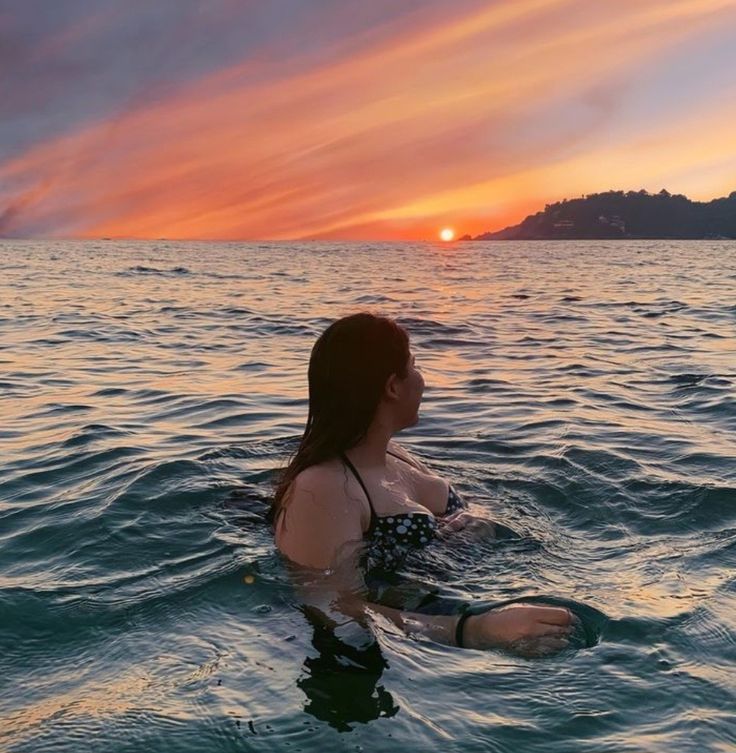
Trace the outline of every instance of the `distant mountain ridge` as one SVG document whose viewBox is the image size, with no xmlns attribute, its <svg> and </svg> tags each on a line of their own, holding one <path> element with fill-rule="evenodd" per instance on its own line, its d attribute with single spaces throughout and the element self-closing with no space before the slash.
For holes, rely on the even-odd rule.
<svg viewBox="0 0 736 753">
<path fill-rule="evenodd" d="M 705 202 L 692 201 L 683 195 L 671 194 L 664 189 L 655 195 L 644 191 L 609 191 L 546 205 L 544 210 L 527 217 L 519 224 L 494 232 L 487 232 L 475 237 L 463 236 L 460 240 L 538 240 L 563 239 L 736 239 L 736 190 L 727 197 Z"/>
</svg>

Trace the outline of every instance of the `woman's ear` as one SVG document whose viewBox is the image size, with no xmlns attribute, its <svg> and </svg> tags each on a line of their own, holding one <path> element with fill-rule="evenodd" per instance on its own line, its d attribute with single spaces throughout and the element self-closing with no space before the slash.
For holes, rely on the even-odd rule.
<svg viewBox="0 0 736 753">
<path fill-rule="evenodd" d="M 388 378 L 385 385 L 384 392 L 387 399 L 392 400 L 398 399 L 400 395 L 400 378 L 393 372 Z"/>
</svg>

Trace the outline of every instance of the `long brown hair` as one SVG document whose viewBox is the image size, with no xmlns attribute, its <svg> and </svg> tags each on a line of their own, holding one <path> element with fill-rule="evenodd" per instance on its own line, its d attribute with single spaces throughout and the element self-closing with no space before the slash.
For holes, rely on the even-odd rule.
<svg viewBox="0 0 736 753">
<path fill-rule="evenodd" d="M 306 468 L 334 457 L 356 445 L 363 439 L 378 407 L 388 377 L 393 374 L 406 378 L 409 353 L 409 337 L 405 330 L 391 319 L 366 312 L 360 312 L 340 319 L 332 323 L 318 339 L 312 349 L 308 368 L 309 406 L 306 426 L 297 451 L 277 480 L 275 495 L 267 518 L 273 525 L 286 506 L 286 496 L 290 485 L 297 475 Z"/>
</svg>

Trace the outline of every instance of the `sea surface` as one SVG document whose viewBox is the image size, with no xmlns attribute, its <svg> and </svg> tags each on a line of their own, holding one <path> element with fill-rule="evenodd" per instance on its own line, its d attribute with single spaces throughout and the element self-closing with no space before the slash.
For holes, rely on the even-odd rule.
<svg viewBox="0 0 736 753">
<path fill-rule="evenodd" d="M 607 242 L 404 244 L 2 241 L 0 259 L 0 750 L 15 753 L 153 751 L 491 751 L 523 753 L 735 751 L 736 732 L 736 242 Z M 294 449 L 306 418 L 307 364 L 312 343 L 332 320 L 361 309 L 394 316 L 406 327 L 427 384 L 419 423 L 396 438 L 454 484 L 473 510 L 511 528 L 517 539 L 450 537 L 407 566 L 407 579 L 475 603 L 549 596 L 594 616 L 596 640 L 544 658 L 459 649 L 403 632 L 377 615 L 359 664 L 351 663 L 341 642 L 314 629 L 304 614 L 264 519 L 274 475 Z"/>
</svg>

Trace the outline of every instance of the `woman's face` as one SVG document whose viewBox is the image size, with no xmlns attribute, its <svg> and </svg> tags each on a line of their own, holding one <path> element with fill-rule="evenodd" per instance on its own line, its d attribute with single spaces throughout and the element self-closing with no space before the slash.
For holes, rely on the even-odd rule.
<svg viewBox="0 0 736 753">
<path fill-rule="evenodd" d="M 424 379 L 416 364 L 415 358 L 412 352 L 410 351 L 407 363 L 407 375 L 402 381 L 405 388 L 404 400 L 404 404 L 406 408 L 406 426 L 411 426 L 417 423 L 419 418 L 418 413 L 421 400 L 425 385 Z"/>
</svg>

